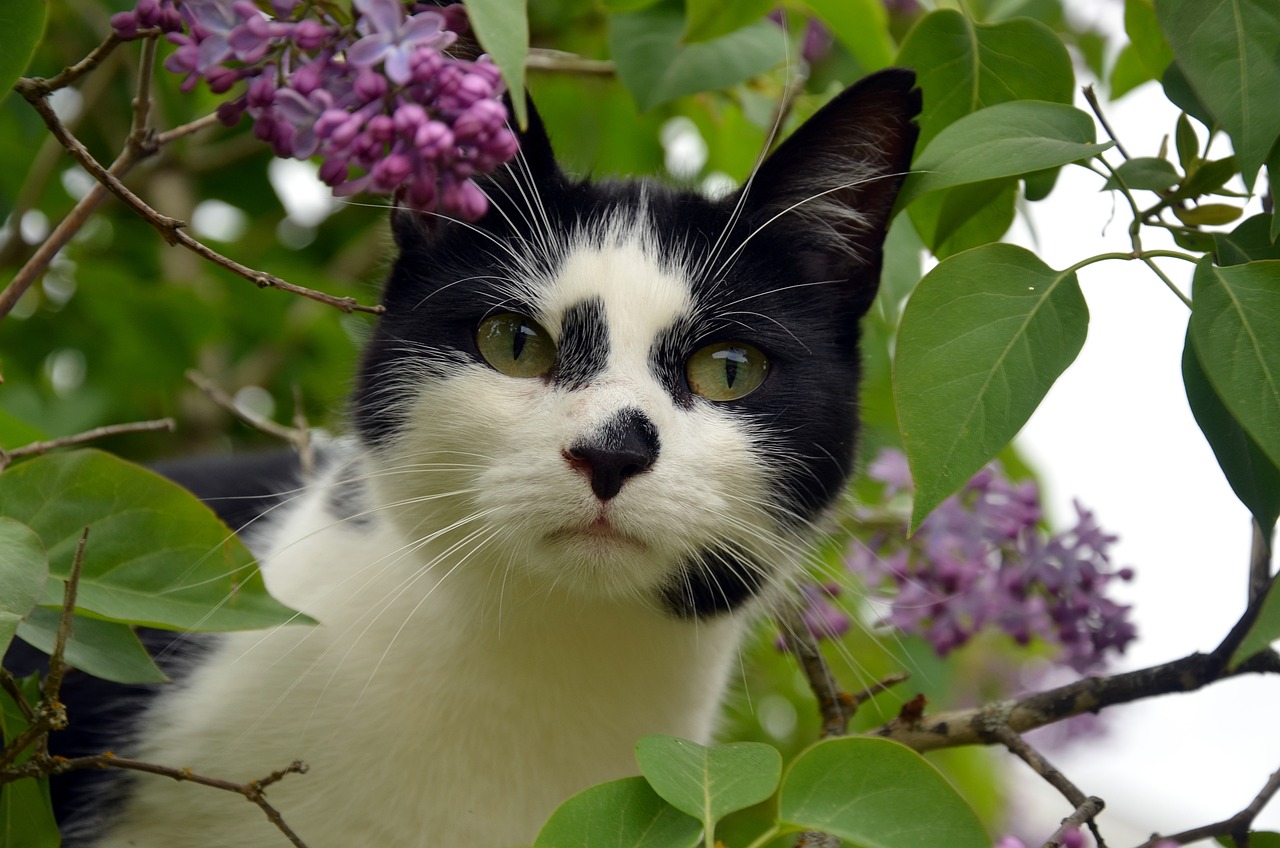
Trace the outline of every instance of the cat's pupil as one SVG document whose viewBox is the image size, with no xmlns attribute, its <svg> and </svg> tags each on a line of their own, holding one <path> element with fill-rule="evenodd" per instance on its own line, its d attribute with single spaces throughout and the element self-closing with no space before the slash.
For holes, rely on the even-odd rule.
<svg viewBox="0 0 1280 848">
<path fill-rule="evenodd" d="M 521 323 L 513 335 L 513 340 L 512 359 L 518 360 L 525 348 L 527 337 L 534 333 L 527 325 Z"/>
<path fill-rule="evenodd" d="M 729 349 L 712 354 L 714 357 L 722 360 L 725 367 L 725 383 L 728 388 L 733 388 L 735 382 L 737 377 L 738 365 L 746 362 L 745 352 L 737 349 Z"/>
</svg>

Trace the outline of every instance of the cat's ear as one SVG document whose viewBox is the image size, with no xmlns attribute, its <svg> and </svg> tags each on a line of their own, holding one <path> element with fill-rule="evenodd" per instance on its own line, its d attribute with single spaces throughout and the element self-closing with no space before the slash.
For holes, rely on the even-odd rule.
<svg viewBox="0 0 1280 848">
<path fill-rule="evenodd" d="M 516 126 L 509 94 L 505 104 L 519 143 L 518 152 L 511 162 L 498 168 L 495 173 L 477 179 L 477 183 L 490 201 L 491 206 L 520 195 L 517 185 L 531 182 L 537 186 L 563 179 L 542 120 L 531 99 L 526 93 L 527 127 L 522 130 Z M 444 217 L 397 206 L 392 212 L 392 231 L 398 246 L 403 249 L 428 241 L 449 221 Z"/>
<path fill-rule="evenodd" d="M 797 240 L 822 267 L 821 272 L 848 278 L 862 269 L 878 273 L 882 244 L 898 192 L 910 166 L 918 129 L 913 120 L 921 110 L 921 97 L 912 70 L 892 68 L 870 75 L 838 95 L 803 124 L 770 155 L 742 191 L 746 193 L 744 207 L 755 226 L 775 227 L 796 235 Z"/>
</svg>

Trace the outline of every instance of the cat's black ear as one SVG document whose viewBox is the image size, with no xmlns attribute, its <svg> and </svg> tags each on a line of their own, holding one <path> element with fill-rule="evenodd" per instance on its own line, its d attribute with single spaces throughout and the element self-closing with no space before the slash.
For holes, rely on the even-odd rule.
<svg viewBox="0 0 1280 848">
<path fill-rule="evenodd" d="M 912 70 L 892 68 L 872 74 L 844 91 L 811 117 L 768 157 L 746 187 L 745 209 L 755 226 L 776 227 L 795 234 L 797 241 L 822 267 L 820 272 L 847 278 L 862 270 L 878 274 L 884 236 L 899 189 L 909 169 L 918 130 L 913 120 L 921 110 L 921 97 Z"/>
<path fill-rule="evenodd" d="M 512 127 L 517 136 L 519 147 L 515 158 L 509 163 L 499 167 L 495 173 L 477 179 L 477 183 L 489 198 L 491 205 L 510 201 L 516 184 L 532 182 L 537 185 L 561 179 L 562 173 L 556 161 L 552 147 L 541 118 L 531 98 L 526 93 L 527 127 L 522 130 L 517 128 L 509 94 L 505 103 Z M 397 244 L 402 250 L 430 239 L 448 220 L 442 217 L 398 206 L 392 212 L 392 230 Z"/>
</svg>

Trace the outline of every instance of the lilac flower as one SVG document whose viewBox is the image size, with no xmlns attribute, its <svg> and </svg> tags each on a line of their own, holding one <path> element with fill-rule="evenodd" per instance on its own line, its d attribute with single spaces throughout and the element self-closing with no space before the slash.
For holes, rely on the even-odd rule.
<svg viewBox="0 0 1280 848">
<path fill-rule="evenodd" d="M 941 503 L 909 540 L 901 533 L 880 531 L 852 546 L 845 565 L 869 586 L 889 592 L 890 606 L 883 623 L 927 639 L 941 656 L 966 644 L 983 628 L 998 628 L 1023 646 L 1037 640 L 1058 647 L 1056 661 L 1082 673 L 1100 666 L 1110 652 L 1121 653 L 1137 635 L 1127 608 L 1104 595 L 1111 581 L 1132 579 L 1132 569 L 1112 570 L 1109 550 L 1117 538 L 1102 531 L 1092 513 L 1076 502 L 1076 523 L 1070 530 L 1049 537 L 1039 528 L 1042 512 L 1034 483 L 1009 481 L 995 463 L 976 474 L 958 494 Z M 883 483 L 887 500 L 909 490 L 910 480 L 905 459 L 898 451 L 884 451 L 869 465 L 868 474 Z"/>
<path fill-rule="evenodd" d="M 403 0 L 355 0 L 355 26 L 335 19 L 327 4 L 302 4 L 291 0 L 138 0 L 135 10 L 112 16 L 112 26 L 121 37 L 135 37 L 140 27 L 165 27 L 177 49 L 164 62 L 169 70 L 185 75 L 181 88 L 188 92 L 202 79 L 214 93 L 226 93 L 244 81 L 242 92 L 217 107 L 218 118 L 230 126 L 247 116 L 253 121 L 253 134 L 282 157 L 321 157 L 320 177 L 341 197 L 369 190 L 388 195 L 413 208 L 476 219 L 486 212 L 487 199 L 471 178 L 493 170 L 516 154 L 517 140 L 508 127 L 500 72 L 486 56 L 470 62 L 441 53 L 456 39 L 455 31 L 466 26 L 464 9 L 459 5 L 439 10 Z"/>
<path fill-rule="evenodd" d="M 446 20 L 440 13 L 428 11 L 420 12 L 406 19 L 403 4 L 397 0 L 355 0 L 354 5 L 369 33 L 353 44 L 347 51 L 348 61 L 359 67 L 370 67 L 382 61 L 388 78 L 400 85 L 406 85 L 412 77 L 410 60 L 418 46 L 439 50 L 451 44 L 456 36 L 442 28 Z"/>
</svg>

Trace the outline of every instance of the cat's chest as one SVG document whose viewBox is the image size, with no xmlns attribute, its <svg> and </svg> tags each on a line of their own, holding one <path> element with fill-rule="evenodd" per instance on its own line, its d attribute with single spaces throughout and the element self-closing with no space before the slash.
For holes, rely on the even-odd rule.
<svg viewBox="0 0 1280 848">
<path fill-rule="evenodd" d="M 282 599 L 312 613 L 322 624 L 226 636 L 187 686 L 157 704 L 142 756 L 248 781 L 302 759 L 310 770 L 273 786 L 268 797 L 312 848 L 355 845 L 525 844 L 558 802 L 588 785 L 635 772 L 631 751 L 637 737 L 657 731 L 701 740 L 709 737 L 719 694 L 735 653 L 739 624 L 733 620 L 692 625 L 623 605 L 604 606 L 553 594 L 530 595 L 517 576 L 492 582 L 488 563 L 427 547 L 414 551 L 400 535 L 379 524 L 335 525 L 319 511 L 318 500 L 286 521 L 290 542 L 278 545 L 267 564 L 268 584 Z M 217 829 L 220 844 L 271 845 L 280 840 L 258 810 L 237 797 L 203 792 L 156 779 L 140 785 L 119 827 L 143 845 L 205 845 L 189 835 Z M 441 568 L 421 569 L 431 559 Z"/>
</svg>

